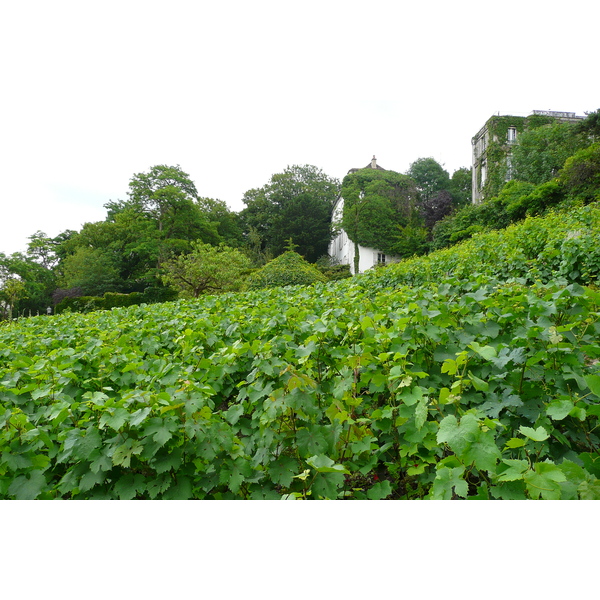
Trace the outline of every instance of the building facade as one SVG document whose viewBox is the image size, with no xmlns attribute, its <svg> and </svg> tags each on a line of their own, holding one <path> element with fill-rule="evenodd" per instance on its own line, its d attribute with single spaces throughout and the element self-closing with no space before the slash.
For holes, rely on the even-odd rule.
<svg viewBox="0 0 600 600">
<path fill-rule="evenodd" d="M 576 122 L 585 117 L 569 112 L 547 111 L 535 110 L 528 116 L 499 115 L 492 116 L 472 139 L 472 203 L 478 203 L 497 194 L 505 183 L 513 178 L 511 160 L 512 150 L 517 142 L 519 135 L 525 130 L 556 122 Z"/>
<path fill-rule="evenodd" d="M 329 248 L 329 254 L 338 264 L 349 264 L 352 275 L 356 275 L 355 271 L 354 262 L 357 246 L 344 230 L 340 229 L 339 233 L 336 236 L 330 243 Z M 375 248 L 358 245 L 359 261 L 358 270 L 359 274 L 379 264 L 385 264 L 399 261 L 398 257 L 387 254 Z M 340 195 L 336 202 L 333 211 L 333 223 L 340 223 L 343 215 L 344 203 L 344 198 Z M 371 161 L 365 168 L 384 170 L 379 164 L 378 166 L 374 155 Z M 348 175 L 359 170 L 359 169 L 353 168 L 348 171 Z"/>
</svg>

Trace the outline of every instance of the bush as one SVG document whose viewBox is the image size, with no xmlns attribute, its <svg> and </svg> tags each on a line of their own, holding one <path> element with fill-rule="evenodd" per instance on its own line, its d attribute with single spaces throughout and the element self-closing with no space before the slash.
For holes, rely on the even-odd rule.
<svg viewBox="0 0 600 600">
<path fill-rule="evenodd" d="M 559 175 L 559 179 L 564 185 L 571 197 L 579 198 L 587 202 L 597 199 L 600 195 L 600 143 L 595 143 L 587 148 L 580 150 L 566 161 L 564 166 Z"/>
<path fill-rule="evenodd" d="M 120 307 L 125 307 L 147 303 L 153 303 L 173 300 L 177 298 L 177 292 L 169 288 L 148 288 L 143 293 L 137 292 L 126 294 L 111 292 L 106 292 L 103 297 L 97 296 L 64 297 L 55 307 L 55 315 L 67 311 L 85 313 L 100 310 L 107 310 Z M 165 290 L 159 294 L 160 289 Z"/>
<path fill-rule="evenodd" d="M 256 290 L 266 288 L 279 287 L 291 285 L 311 285 L 318 282 L 327 282 L 326 276 L 313 265 L 309 263 L 298 254 L 292 251 L 287 251 L 250 275 L 246 282 L 246 288 L 249 290 Z"/>
</svg>

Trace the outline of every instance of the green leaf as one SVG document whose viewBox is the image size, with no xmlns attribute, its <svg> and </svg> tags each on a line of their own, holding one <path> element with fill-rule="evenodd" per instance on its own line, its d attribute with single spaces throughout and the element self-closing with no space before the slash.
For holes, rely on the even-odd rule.
<svg viewBox="0 0 600 600">
<path fill-rule="evenodd" d="M 524 426 L 520 426 L 519 431 L 531 440 L 540 442 L 545 440 L 549 438 L 549 434 L 543 426 L 540 426 L 534 430 L 533 428 L 528 427 Z"/>
<path fill-rule="evenodd" d="M 192 498 L 193 493 L 192 488 L 192 484 L 189 478 L 184 476 L 182 476 L 177 478 L 176 484 L 172 486 L 164 493 L 162 497 L 163 499 L 182 500 L 186 500 Z"/>
<path fill-rule="evenodd" d="M 523 474 L 527 471 L 529 467 L 529 463 L 525 460 L 508 459 L 504 459 L 501 461 L 510 467 L 499 476 L 499 481 L 512 481 L 519 480 L 523 479 Z"/>
<path fill-rule="evenodd" d="M 242 404 L 234 404 L 226 411 L 225 416 L 226 420 L 232 425 L 235 425 L 243 414 L 244 413 L 244 409 Z"/>
<path fill-rule="evenodd" d="M 588 386 L 592 392 L 595 396 L 600 397 L 600 375 L 589 374 L 589 375 L 583 376 Z"/>
<path fill-rule="evenodd" d="M 523 447 L 526 443 L 526 441 L 521 438 L 511 438 L 506 442 L 505 447 L 512 449 L 514 448 Z"/>
<path fill-rule="evenodd" d="M 449 415 L 441 421 L 436 438 L 439 443 L 447 443 L 456 454 L 461 455 L 468 446 L 475 441 L 477 433 L 479 429 L 477 418 L 471 414 L 465 414 L 461 420 L 460 425 L 454 415 Z"/>
<path fill-rule="evenodd" d="M 491 360 L 497 356 L 497 352 L 495 348 L 491 346 L 481 346 L 476 342 L 472 342 L 468 347 L 475 351 L 478 354 L 487 360 Z"/>
<path fill-rule="evenodd" d="M 429 398 L 425 397 L 420 399 L 415 408 L 415 425 L 419 431 L 423 426 L 427 420 L 428 414 L 428 408 Z"/>
<path fill-rule="evenodd" d="M 584 481 L 579 485 L 578 490 L 579 498 L 582 500 L 600 500 L 600 480 L 594 479 L 590 481 Z"/>
<path fill-rule="evenodd" d="M 470 372 L 468 373 L 469 378 L 473 384 L 474 388 L 478 391 L 488 391 L 489 387 L 489 383 L 477 377 Z"/>
<path fill-rule="evenodd" d="M 316 455 L 306 459 L 307 464 L 312 467 L 320 473 L 329 473 L 334 472 L 347 474 L 351 473 L 341 464 L 335 464 L 334 461 L 325 455 Z"/>
<path fill-rule="evenodd" d="M 144 437 L 152 436 L 152 439 L 162 447 L 166 442 L 170 440 L 173 435 L 173 430 L 176 429 L 176 423 L 171 419 L 162 419 L 159 417 L 154 417 L 150 422 L 148 426 L 144 429 Z"/>
<path fill-rule="evenodd" d="M 492 430 L 484 431 L 480 428 L 475 435 L 475 440 L 466 447 L 461 457 L 466 464 L 473 463 L 480 470 L 485 470 L 490 472 L 494 471 L 497 461 L 501 459 L 501 453 L 499 448 L 497 447 L 494 434 Z"/>
<path fill-rule="evenodd" d="M 134 498 L 137 494 L 145 489 L 145 485 L 144 476 L 140 474 L 127 474 L 120 478 L 114 485 L 114 490 L 120 500 L 129 500 Z"/>
<path fill-rule="evenodd" d="M 541 498 L 551 500 L 557 500 L 561 498 L 561 488 L 559 483 L 566 481 L 566 476 L 556 464 L 545 462 L 543 463 L 535 463 L 534 470 L 530 470 L 525 473 L 523 478 L 526 484 L 528 492 L 531 498 L 536 499 Z"/>
<path fill-rule="evenodd" d="M 381 500 L 387 497 L 392 493 L 392 489 L 389 481 L 387 479 L 376 483 L 367 491 L 367 498 L 371 500 Z"/>
<path fill-rule="evenodd" d="M 14 495 L 17 500 L 31 500 L 37 498 L 46 484 L 46 480 L 44 474 L 39 470 L 34 470 L 28 475 L 30 476 L 24 475 L 18 476 L 11 484 L 8 490 L 9 495 Z"/>
<path fill-rule="evenodd" d="M 74 446 L 73 455 L 77 458 L 84 460 L 87 460 L 95 449 L 99 448 L 102 444 L 102 439 L 99 431 L 94 428 L 90 428 L 84 437 L 78 439 Z"/>
<path fill-rule="evenodd" d="M 129 416 L 129 414 L 127 410 L 123 408 L 116 408 L 112 414 L 105 412 L 100 419 L 100 427 L 102 427 L 106 424 L 117 432 L 127 420 Z"/>
<path fill-rule="evenodd" d="M 269 475 L 273 483 L 280 485 L 287 488 L 292 482 L 298 467 L 297 461 L 288 456 L 280 456 L 268 466 Z"/>
<path fill-rule="evenodd" d="M 443 467 L 437 470 L 432 490 L 432 499 L 440 500 L 452 499 L 454 493 L 458 496 L 466 498 L 468 491 L 468 483 L 461 477 L 466 469 L 462 466 L 453 468 Z"/>
<path fill-rule="evenodd" d="M 151 407 L 146 407 L 139 409 L 130 415 L 129 423 L 131 427 L 136 427 L 142 423 L 151 411 Z"/>
<path fill-rule="evenodd" d="M 318 426 L 312 425 L 308 428 L 303 428 L 299 429 L 296 435 L 297 446 L 302 456 L 309 456 L 322 453 L 328 449 L 329 445 L 325 436 Z"/>
<path fill-rule="evenodd" d="M 569 399 L 560 399 L 554 401 L 547 406 L 546 412 L 549 417 L 554 420 L 561 420 L 568 416 L 574 406 L 572 401 Z"/>
<path fill-rule="evenodd" d="M 340 487 L 343 485 L 345 477 L 343 473 L 325 472 L 321 472 L 317 474 L 311 487 L 313 497 L 319 497 L 325 499 L 337 499 Z"/>
<path fill-rule="evenodd" d="M 85 492 L 91 489 L 96 485 L 103 482 L 106 476 L 104 472 L 98 471 L 89 471 L 83 475 L 78 485 L 80 492 Z"/>
</svg>

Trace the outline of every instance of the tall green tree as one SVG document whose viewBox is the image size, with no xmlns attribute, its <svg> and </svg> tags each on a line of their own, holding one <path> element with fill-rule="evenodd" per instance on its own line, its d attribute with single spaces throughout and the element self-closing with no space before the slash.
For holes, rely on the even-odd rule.
<svg viewBox="0 0 600 600">
<path fill-rule="evenodd" d="M 282 173 L 274 174 L 266 185 L 261 188 L 248 190 L 242 199 L 247 207 L 240 212 L 246 236 L 251 230 L 261 238 L 263 251 L 277 256 L 285 251 L 287 242 L 291 238 L 298 247 L 298 253 L 311 262 L 326 254 L 331 237 L 331 217 L 334 204 L 339 194 L 340 186 L 339 181 L 326 175 L 323 171 L 312 165 L 295 165 L 287 167 Z"/>
<path fill-rule="evenodd" d="M 240 217 L 239 213 L 231 211 L 225 202 L 221 200 L 204 197 L 199 197 L 196 203 L 202 214 L 212 226 L 214 226 L 221 242 L 228 246 L 238 248 L 243 246 L 245 241 Z"/>
<path fill-rule="evenodd" d="M 422 199 L 426 200 L 432 197 L 439 192 L 449 190 L 450 184 L 450 177 L 447 171 L 434 158 L 429 157 L 418 159 L 411 164 L 406 174 L 414 180 L 420 193 Z"/>
<path fill-rule="evenodd" d="M 472 168 L 462 167 L 453 172 L 448 189 L 452 196 L 454 206 L 458 208 L 472 204 Z"/>
<path fill-rule="evenodd" d="M 162 287 L 161 269 L 164 262 L 174 256 L 192 251 L 192 243 L 197 241 L 217 245 L 223 240 L 218 227 L 232 240 L 242 235 L 234 230 L 236 220 L 228 215 L 225 207 L 217 201 L 199 200 L 194 182 L 177 166 L 157 165 L 145 173 L 137 173 L 130 179 L 128 200 L 111 201 L 106 204 L 107 214 L 105 221 L 85 224 L 79 233 L 67 237 L 60 246 L 62 258 L 59 268 L 63 284 L 83 288 L 86 294 L 101 295 L 107 291 L 129 292 L 142 291 L 148 287 Z M 92 283 L 96 276 L 98 285 Z M 107 272 L 102 275 L 103 266 Z"/>
</svg>

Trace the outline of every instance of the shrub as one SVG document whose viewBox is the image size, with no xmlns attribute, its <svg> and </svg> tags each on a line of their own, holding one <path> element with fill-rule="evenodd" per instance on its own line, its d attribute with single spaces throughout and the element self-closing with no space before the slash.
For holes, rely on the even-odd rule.
<svg viewBox="0 0 600 600">
<path fill-rule="evenodd" d="M 256 290 L 266 288 L 279 287 L 291 285 L 311 285 L 318 282 L 323 282 L 327 281 L 326 276 L 313 265 L 309 263 L 298 254 L 292 251 L 287 251 L 250 275 L 246 282 L 246 288 L 249 290 Z"/>
</svg>

